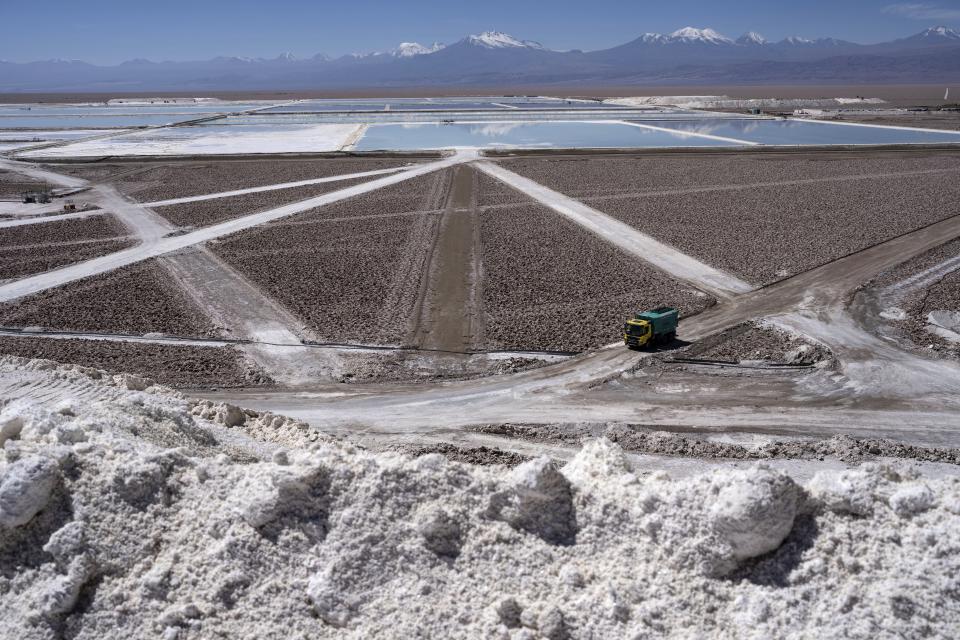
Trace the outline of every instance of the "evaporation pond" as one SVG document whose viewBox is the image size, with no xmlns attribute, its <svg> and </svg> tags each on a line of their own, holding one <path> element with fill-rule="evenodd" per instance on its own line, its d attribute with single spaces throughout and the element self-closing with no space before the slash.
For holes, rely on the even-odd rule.
<svg viewBox="0 0 960 640">
<path fill-rule="evenodd" d="M 947 131 L 914 130 L 877 126 L 843 125 L 811 121 L 789 120 L 748 120 L 717 119 L 692 121 L 644 121 L 644 123 L 671 129 L 682 132 L 714 135 L 768 145 L 828 145 L 915 144 L 960 143 L 960 133 Z"/>
<path fill-rule="evenodd" d="M 712 146 L 731 146 L 727 142 L 689 136 L 617 123 L 587 122 L 492 122 L 488 123 L 458 123 L 448 124 L 432 123 L 371 125 L 355 147 L 358 151 L 443 149 L 458 147 L 552 148 L 626 148 Z"/>
<path fill-rule="evenodd" d="M 61 128 L 68 129 L 101 128 L 125 128 L 167 124 L 199 118 L 198 114 L 182 115 L 165 114 L 121 115 L 93 115 L 83 116 L 61 115 L 39 115 L 0 116 L 0 129 L 10 129 L 14 128 L 29 129 Z"/>
</svg>

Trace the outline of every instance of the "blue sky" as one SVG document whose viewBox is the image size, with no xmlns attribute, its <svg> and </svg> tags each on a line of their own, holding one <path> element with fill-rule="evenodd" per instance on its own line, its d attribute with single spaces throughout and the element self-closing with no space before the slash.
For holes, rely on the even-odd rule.
<svg viewBox="0 0 960 640">
<path fill-rule="evenodd" d="M 219 55 L 274 56 L 287 50 L 302 58 L 321 52 L 332 55 L 390 49 L 401 41 L 452 42 L 467 34 L 496 29 L 558 49 L 599 49 L 623 43 L 647 31 L 668 32 L 684 26 L 711 27 L 733 38 L 751 29 L 775 40 L 792 34 L 810 37 L 829 36 L 867 43 L 907 36 L 931 25 L 960 26 L 960 0 L 937 2 L 901 2 L 861 0 L 830 0 L 722 2 L 718 0 L 441 0 L 341 0 L 336 2 L 296 0 L 233 0 L 229 2 L 201 0 L 0 0 L 0 23 L 4 30 L 0 43 L 0 59 L 20 61 L 54 58 L 81 59 L 96 63 L 114 63 L 137 57 L 158 60 L 204 59 Z"/>
</svg>

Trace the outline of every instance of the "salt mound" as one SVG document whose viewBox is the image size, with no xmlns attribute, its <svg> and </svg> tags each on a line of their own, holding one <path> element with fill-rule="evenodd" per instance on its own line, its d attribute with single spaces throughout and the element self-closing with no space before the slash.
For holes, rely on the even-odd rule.
<svg viewBox="0 0 960 640">
<path fill-rule="evenodd" d="M 562 469 L 542 458 L 513 469 L 468 466 L 436 456 L 373 455 L 345 444 L 307 442 L 286 448 L 245 437 L 240 414 L 225 407 L 198 406 L 153 386 L 138 391 L 105 379 L 121 394 L 112 403 L 7 404 L 0 423 L 7 426 L 0 467 L 0 630 L 10 638 L 402 638 L 415 636 L 453 638 L 852 637 L 955 637 L 960 624 L 960 483 L 912 476 L 889 467 L 868 464 L 852 471 L 820 474 L 804 488 L 762 465 L 674 481 L 664 474 L 637 475 L 617 446 L 604 439 L 590 443 Z M 272 417 L 256 425 L 257 434 L 267 431 Z"/>
<path fill-rule="evenodd" d="M 780 473 L 773 473 L 759 466 L 749 470 L 730 472 L 715 482 L 716 500 L 710 507 L 709 512 L 712 525 L 718 536 L 729 548 L 730 557 L 738 561 L 762 555 L 777 549 L 791 531 L 796 513 L 799 494 L 798 488 L 790 478 Z"/>
</svg>

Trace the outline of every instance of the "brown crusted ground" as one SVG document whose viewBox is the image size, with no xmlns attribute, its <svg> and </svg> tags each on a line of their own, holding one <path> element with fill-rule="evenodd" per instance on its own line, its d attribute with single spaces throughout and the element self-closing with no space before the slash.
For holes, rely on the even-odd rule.
<svg viewBox="0 0 960 640">
<path fill-rule="evenodd" d="M 712 265 L 730 271 L 758 284 L 765 285 L 958 213 L 949 203 L 960 202 L 960 155 L 900 156 L 878 154 L 857 159 L 844 156 L 794 156 L 763 156 L 612 157 L 569 160 L 518 159 L 506 162 L 505 166 L 570 195 Z M 761 183 L 944 169 L 951 171 L 943 173 L 766 186 Z"/>
<path fill-rule="evenodd" d="M 268 191 L 159 207 L 155 207 L 154 211 L 176 226 L 183 227 L 202 227 L 314 197 L 362 183 L 365 179 L 354 179 L 285 189 Z"/>
<path fill-rule="evenodd" d="M 160 163 L 149 169 L 118 180 L 122 188 L 142 202 L 163 200 L 289 182 L 404 166 L 412 162 L 404 159 L 358 158 L 319 158 L 307 160 L 246 160 Z"/>
<path fill-rule="evenodd" d="M 105 370 L 111 373 L 130 373 L 149 378 L 160 384 L 180 388 L 244 387 L 271 383 L 269 378 L 246 363 L 239 351 L 231 347 L 199 347 L 88 340 L 68 340 L 26 337 L 5 337 L 0 337 L 0 353 L 29 358 L 47 359 L 69 364 L 76 364 Z"/>
<path fill-rule="evenodd" d="M 393 447 L 396 452 L 417 457 L 433 454 L 439 454 L 452 461 L 484 466 L 499 465 L 514 467 L 530 459 L 526 456 L 511 452 L 484 446 L 476 447 L 460 447 L 446 443 L 420 446 L 412 445 L 404 445 Z"/>
<path fill-rule="evenodd" d="M 897 283 L 915 274 L 933 267 L 949 259 L 960 255 L 960 238 L 947 242 L 900 264 L 880 274 L 868 284 L 872 287 L 886 287 Z"/>
<path fill-rule="evenodd" d="M 51 185 L 37 181 L 32 181 L 19 174 L 0 170 L 0 198 L 7 200 L 15 199 L 19 199 L 24 192 L 35 191 L 44 191 L 52 189 Z"/>
<path fill-rule="evenodd" d="M 951 311 L 960 312 L 960 269 L 945 276 L 927 288 L 910 294 L 904 302 L 904 309 L 907 313 L 907 319 L 898 323 L 916 345 L 931 348 L 942 355 L 953 357 L 960 357 L 960 345 L 928 331 L 928 313 L 935 311 Z"/>
<path fill-rule="evenodd" d="M 290 226 L 302 224 L 311 224 L 321 221 L 340 218 L 378 217 L 439 211 L 443 197 L 429 197 L 437 187 L 437 173 L 431 173 L 404 181 L 397 184 L 329 205 L 310 210 L 270 223 L 270 226 Z"/>
<path fill-rule="evenodd" d="M 135 246 L 137 242 L 131 239 L 92 241 L 45 246 L 25 247 L 0 247 L 0 279 L 12 279 L 39 273 L 102 256 Z"/>
<path fill-rule="evenodd" d="M 483 271 L 482 306 L 485 312 L 485 335 L 490 349 L 520 349 L 576 352 L 608 344 L 622 338 L 621 329 L 624 319 L 638 310 L 667 304 L 678 307 L 683 317 L 698 312 L 714 303 L 712 298 L 684 286 L 639 260 L 627 255 L 554 212 L 535 204 L 520 208 L 488 209 L 480 213 L 480 230 Z M 509 196 L 509 188 L 489 177 L 481 176 L 480 205 L 497 204 L 500 193 Z"/>
<path fill-rule="evenodd" d="M 130 334 L 139 335 L 154 333 L 190 337 L 215 337 L 220 335 L 220 330 L 214 327 L 198 307 L 174 284 L 155 258 L 143 262 L 58 287 L 0 306 L 0 322 L 5 326 L 23 327 L 36 326 L 63 331 Z"/>
<path fill-rule="evenodd" d="M 830 357 L 830 351 L 824 346 L 807 342 L 800 337 L 772 327 L 763 326 L 753 322 L 747 322 L 735 326 L 692 345 L 677 357 L 730 362 L 738 362 L 746 360 L 761 361 L 777 364 L 795 364 L 799 365 L 812 364 Z"/>
<path fill-rule="evenodd" d="M 480 425 L 472 427 L 474 431 L 524 440 L 573 446 L 598 437 L 605 437 L 617 443 L 626 451 L 647 454 L 702 458 L 756 459 L 787 458 L 822 459 L 829 456 L 848 462 L 863 461 L 879 457 L 892 457 L 955 464 L 960 464 L 960 449 L 919 447 L 883 439 L 856 439 L 841 435 L 826 440 L 810 441 L 773 442 L 754 447 L 746 447 L 738 444 L 706 441 L 660 430 L 656 427 L 628 424 L 592 423 L 542 424 L 506 423 L 494 425 Z"/>
<path fill-rule="evenodd" d="M 392 198 L 391 194 L 405 194 L 410 187 L 402 183 L 380 193 L 361 196 L 323 208 L 324 215 L 305 214 L 295 217 L 295 224 L 270 224 L 240 232 L 210 245 L 213 251 L 297 315 L 314 332 L 325 340 L 391 344 L 405 344 L 428 252 L 436 231 L 437 215 L 390 216 L 408 204 L 405 197 Z M 443 201 L 449 179 L 448 171 L 433 173 L 414 197 L 422 209 L 435 211 Z M 388 217 L 348 219 L 362 211 Z"/>
<path fill-rule="evenodd" d="M 103 239 L 113 239 L 127 234 L 126 228 L 111 215 L 92 215 L 84 218 L 52 221 L 41 224 L 34 224 L 12 227 L 0 228 L 0 247 L 7 248 L 40 244 L 64 243 Z"/>
<path fill-rule="evenodd" d="M 137 242 L 127 237 L 127 229 L 110 215 L 97 215 L 79 219 L 72 219 L 0 229 L 0 279 L 17 278 L 46 271 L 97 257 L 134 246 Z"/>
</svg>

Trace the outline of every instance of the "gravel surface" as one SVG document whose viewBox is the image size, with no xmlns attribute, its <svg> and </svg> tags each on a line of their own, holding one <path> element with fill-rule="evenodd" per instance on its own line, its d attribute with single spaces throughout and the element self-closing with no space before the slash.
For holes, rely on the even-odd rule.
<svg viewBox="0 0 960 640">
<path fill-rule="evenodd" d="M 218 337 L 222 332 L 211 323 L 198 307 L 179 289 L 155 258 L 147 261 L 62 286 L 0 306 L 0 324 L 9 327 L 40 327 L 63 331 L 114 333 L 138 335 L 153 333 L 187 337 Z"/>
<path fill-rule="evenodd" d="M 418 215 L 354 220 L 312 221 L 296 216 L 304 224 L 272 224 L 254 228 L 228 237 L 210 246 L 213 251 L 297 315 L 321 340 L 401 345 L 405 343 L 429 252 L 439 221 L 438 215 Z M 348 217 L 363 209 L 385 214 L 398 213 L 391 208 L 389 194 L 365 195 L 325 208 L 326 216 L 332 218 Z M 424 209 L 436 209 L 439 205 L 432 200 L 442 201 L 449 178 L 444 171 L 431 175 L 433 187 L 418 195 Z M 404 194 L 406 187 L 402 183 L 395 190 Z"/>
<path fill-rule="evenodd" d="M 828 118 L 835 121 L 877 125 L 914 127 L 956 131 L 960 131 L 960 112 L 937 111 L 919 112 L 911 112 L 900 114 L 885 113 L 881 114 L 859 113 L 855 111 L 850 111 Z"/>
<path fill-rule="evenodd" d="M 38 165 L 42 168 L 57 173 L 80 178 L 91 181 L 100 181 L 115 175 L 149 168 L 150 165 L 138 163 L 103 164 L 99 163 L 65 163 L 61 164 L 50 164 Z"/>
<path fill-rule="evenodd" d="M 916 346 L 928 353 L 951 358 L 960 358 L 960 344 L 928 331 L 928 314 L 935 311 L 951 311 L 960 312 L 960 270 L 949 273 L 929 286 L 902 295 L 895 286 L 904 280 L 932 268 L 960 255 L 960 239 L 955 239 L 902 263 L 880 275 L 863 287 L 880 291 L 891 286 L 892 304 L 890 298 L 885 304 L 896 307 L 896 311 L 904 313 L 905 319 L 890 321 L 892 325 Z"/>
<path fill-rule="evenodd" d="M 13 248 L 17 247 L 30 248 L 29 245 L 44 245 L 102 239 L 112 239 L 128 235 L 128 230 L 111 215 L 93 215 L 83 218 L 62 220 L 14 227 L 0 228 L 0 248 Z"/>
<path fill-rule="evenodd" d="M 482 466 L 499 465 L 503 466 L 514 467 L 531 459 L 527 456 L 484 446 L 465 448 L 446 443 L 421 446 L 413 445 L 402 445 L 391 448 L 395 451 L 413 457 L 420 457 L 425 455 L 438 454 L 451 461 Z"/>
<path fill-rule="evenodd" d="M 485 339 L 489 349 L 520 349 L 576 352 L 598 347 L 621 339 L 623 321 L 636 311 L 666 304 L 678 307 L 682 317 L 698 312 L 715 302 L 712 298 L 688 288 L 642 262 L 623 253 L 554 212 L 535 204 L 504 210 L 484 210 L 479 214 L 483 272 L 482 303 L 485 314 Z M 486 176 L 480 176 L 481 203 L 496 203 L 498 194 L 509 188 Z"/>
<path fill-rule="evenodd" d="M 0 229 L 0 279 L 11 279 L 42 272 L 101 256 L 136 245 L 133 239 L 122 237 L 128 235 L 128 230 L 110 215 L 98 215 L 85 218 L 58 221 Z"/>
<path fill-rule="evenodd" d="M 955 203 L 960 202 L 960 182 L 957 172 L 925 175 L 761 187 L 680 194 L 584 199 L 588 204 L 718 268 L 728 270 L 756 284 L 768 284 L 958 213 Z M 832 158 L 818 162 L 805 156 L 786 163 L 769 159 L 744 158 L 737 162 L 724 158 L 721 164 L 714 158 L 674 159 L 663 169 L 634 160 L 541 161 L 541 165 L 528 160 L 508 162 L 508 167 L 574 197 L 603 194 L 612 195 L 632 189 L 639 192 L 717 184 L 788 179 L 884 171 L 909 171 L 960 166 L 955 155 L 851 161 Z M 733 163 L 730 175 L 717 174 L 718 169 Z M 686 164 L 687 176 L 676 174 L 682 162 Z"/>
<path fill-rule="evenodd" d="M 922 155 L 916 154 L 869 152 L 816 152 L 812 153 L 759 154 L 610 156 L 576 156 L 556 158 L 520 158 L 500 161 L 503 166 L 575 198 L 588 198 L 634 192 L 640 193 L 710 186 L 743 186 L 765 182 L 831 178 L 869 174 L 948 169 L 960 169 L 960 153 L 939 152 Z"/>
<path fill-rule="evenodd" d="M 20 174 L 11 172 L 5 172 L 0 169 L 0 198 L 7 200 L 14 199 L 19 200 L 24 192 L 33 191 L 43 191 L 50 190 L 52 186 L 43 182 L 31 181 Z"/>
<path fill-rule="evenodd" d="M 311 210 L 271 223 L 271 226 L 283 226 L 303 224 L 311 224 L 317 221 L 332 219 L 374 216 L 389 216 L 407 214 L 418 214 L 427 211 L 438 211 L 443 202 L 444 195 L 448 187 L 449 171 L 441 174 L 429 174 L 408 180 L 386 188 L 380 189 L 330 205 Z"/>
<path fill-rule="evenodd" d="M 269 379 L 245 361 L 241 353 L 232 347 L 202 347 L 116 342 L 97 340 L 68 340 L 26 337 L 11 337 L 1 336 L 0 341 L 0 353 L 27 358 L 44 359 L 102 369 L 114 374 L 127 373 L 145 377 L 168 386 L 187 388 L 215 388 L 246 387 L 270 383 Z"/>
<path fill-rule="evenodd" d="M 138 242 L 132 240 L 113 240 L 72 243 L 47 246 L 6 248 L 0 246 L 0 279 L 11 279 L 39 273 L 102 256 L 135 246 Z"/>
<path fill-rule="evenodd" d="M 433 382 L 456 379 L 467 379 L 510 374 L 542 366 L 548 363 L 541 359 L 519 357 L 501 358 L 489 358 L 482 354 L 468 356 L 398 350 L 375 353 L 358 353 L 342 356 L 349 360 L 346 372 L 336 378 L 338 382 L 348 383 L 423 382 Z"/>
<path fill-rule="evenodd" d="M 525 424 L 520 422 L 492 425 L 479 425 L 471 428 L 478 432 L 543 443 L 577 446 L 601 436 L 615 442 L 626 451 L 648 454 L 711 459 L 724 458 L 743 460 L 784 459 L 820 459 L 831 457 L 846 462 L 864 462 L 883 457 L 908 459 L 927 462 L 940 462 L 960 465 L 960 449 L 920 447 L 884 439 L 856 439 L 842 434 L 825 440 L 773 442 L 750 446 L 726 442 L 717 442 L 693 438 L 643 425 L 598 423 Z"/>
<path fill-rule="evenodd" d="M 947 275 L 927 288 L 913 293 L 904 300 L 903 307 L 907 314 L 907 319 L 898 323 L 916 345 L 930 348 L 941 355 L 960 359 L 960 343 L 943 338 L 928 331 L 929 323 L 928 315 L 932 312 L 943 311 L 960 312 L 960 269 Z"/>
<path fill-rule="evenodd" d="M 198 195 L 317 178 L 404 166 L 413 163 L 408 160 L 394 159 L 346 158 L 323 158 L 310 160 L 279 160 L 227 161 L 159 164 L 149 171 L 136 174 L 127 180 L 121 178 L 120 182 L 128 193 L 134 194 L 138 200 L 143 202 Z"/>
<path fill-rule="evenodd" d="M 885 287 L 896 284 L 920 272 L 934 267 L 949 259 L 957 257 L 960 253 L 960 237 L 921 254 L 894 267 L 878 275 L 868 286 L 876 288 Z"/>
<path fill-rule="evenodd" d="M 181 227 L 202 227 L 288 204 L 352 186 L 367 181 L 363 179 L 355 179 L 286 189 L 254 193 L 215 199 L 158 207 L 154 207 L 154 211 L 175 225 Z"/>
<path fill-rule="evenodd" d="M 773 327 L 766 326 L 753 322 L 738 325 L 694 344 L 688 349 L 674 357 L 721 361 L 726 362 L 759 361 L 776 364 L 808 365 L 816 363 L 831 357 L 831 352 L 824 346 L 808 342 L 801 337 Z"/>
</svg>

